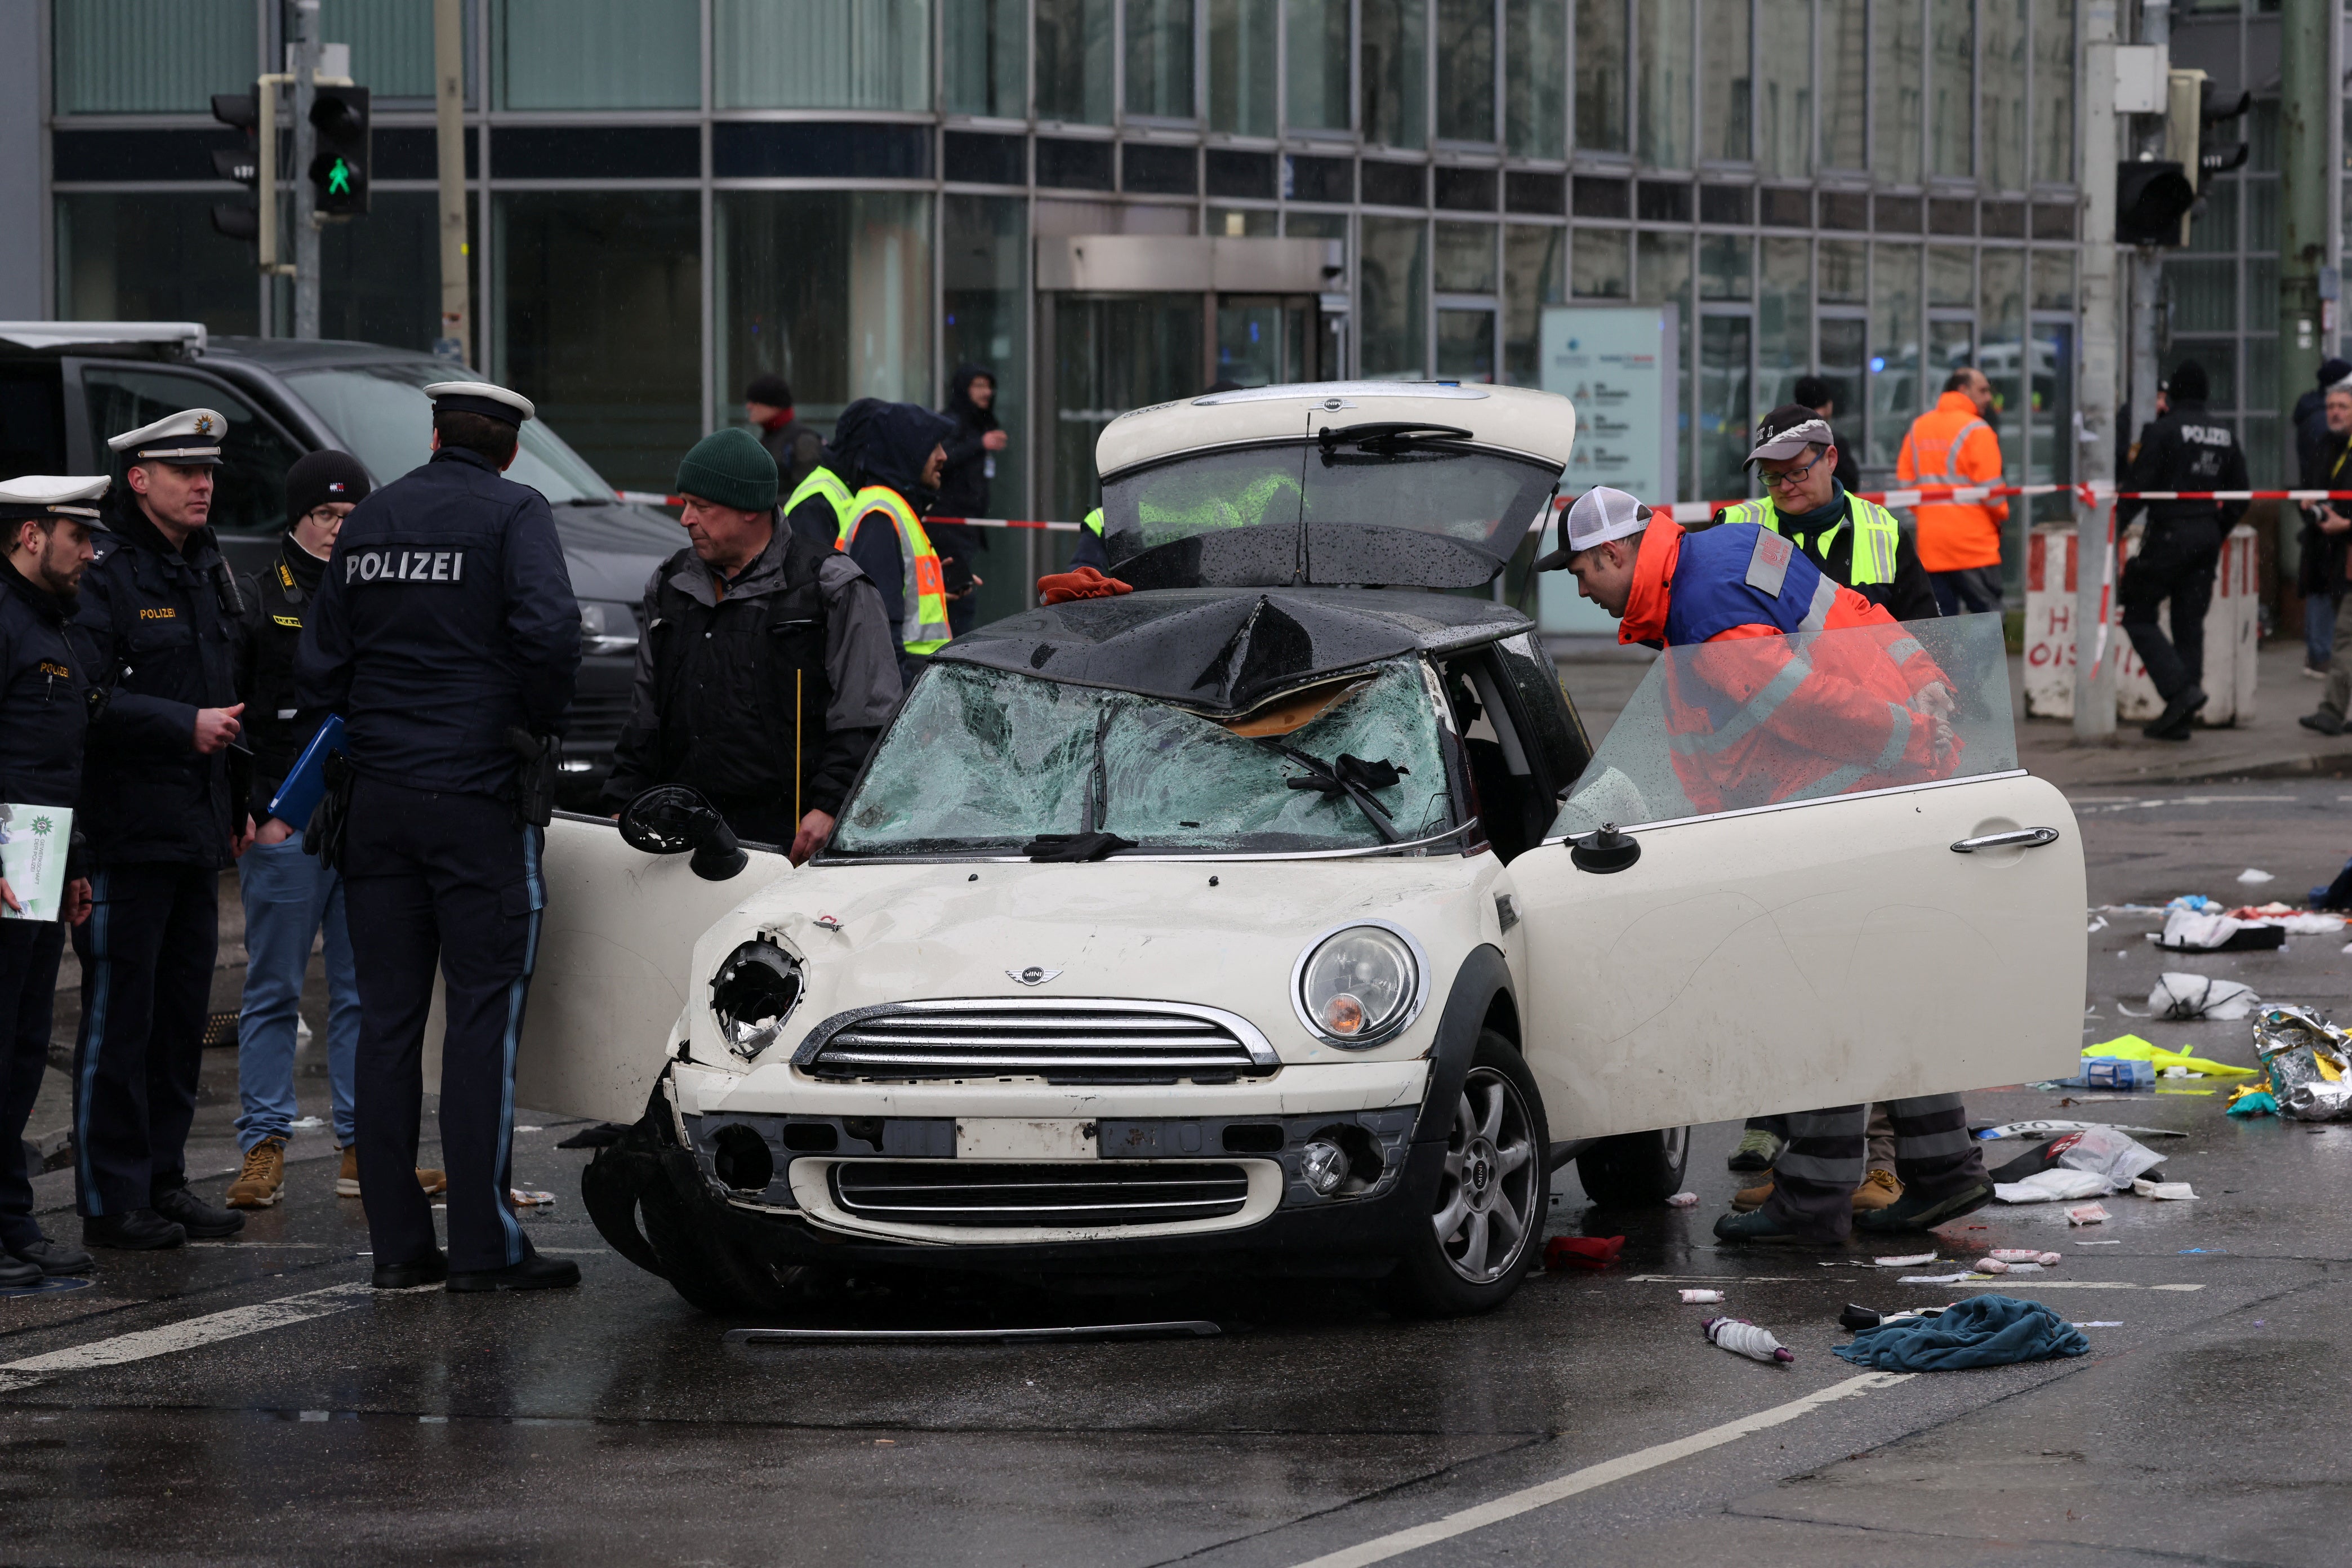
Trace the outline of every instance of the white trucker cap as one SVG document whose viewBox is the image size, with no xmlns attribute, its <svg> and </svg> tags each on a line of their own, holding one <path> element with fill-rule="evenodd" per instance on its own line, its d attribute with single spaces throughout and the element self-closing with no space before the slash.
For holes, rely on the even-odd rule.
<svg viewBox="0 0 2352 1568">
<path fill-rule="evenodd" d="M 1595 487 L 1578 498 L 1566 512 L 1564 543 L 1535 563 L 1535 571 L 1563 568 L 1571 555 L 1608 541 L 1626 538 L 1644 531 L 1652 519 L 1654 510 L 1628 492 L 1608 487 Z"/>
</svg>

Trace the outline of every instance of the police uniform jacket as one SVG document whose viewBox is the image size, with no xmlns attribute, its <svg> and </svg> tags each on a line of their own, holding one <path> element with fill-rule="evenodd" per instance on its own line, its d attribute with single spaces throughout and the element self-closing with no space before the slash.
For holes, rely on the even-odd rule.
<svg viewBox="0 0 2352 1568">
<path fill-rule="evenodd" d="M 416 790 L 511 796 L 519 761 L 506 732 L 515 726 L 541 734 L 558 732 L 572 696 L 580 658 L 580 613 L 551 513 L 539 491 L 504 479 L 490 461 L 464 448 L 444 447 L 425 464 L 372 494 L 346 517 L 320 588 L 310 605 L 295 667 L 299 708 L 345 718 L 345 751 L 359 773 Z"/>
<path fill-rule="evenodd" d="M 74 621 L 87 649 L 92 680 L 111 689 L 89 731 L 77 821 L 95 866 L 152 862 L 223 868 L 233 863 L 232 836 L 244 808 L 245 772 L 227 749 L 204 755 L 193 747 L 197 710 L 234 706 L 237 700 L 234 676 L 236 589 L 210 529 L 199 529 L 175 550 L 126 489 L 81 582 Z"/>
<path fill-rule="evenodd" d="M 256 816 L 264 812 L 315 732 L 317 721 L 303 723 L 297 698 L 294 667 L 303 631 L 305 611 L 317 591 L 327 563 L 295 542 L 289 532 L 276 557 L 263 572 L 242 579 L 244 611 L 237 647 L 236 684 L 245 702 L 242 739 L 253 751 L 250 805 Z"/>
<path fill-rule="evenodd" d="M 631 715 L 620 739 L 604 797 L 614 810 L 655 784 L 677 783 L 694 786 L 725 811 L 748 805 L 784 816 L 814 809 L 837 816 L 852 782 L 902 693 L 896 647 L 877 590 L 850 557 L 779 526 L 763 552 L 724 585 L 690 548 L 680 550 L 654 573 L 646 586 Z"/>
<path fill-rule="evenodd" d="M 2126 487 L 2135 489 L 2178 490 L 2245 489 L 2250 484 L 2244 456 L 2228 425 L 2210 416 L 2204 403 L 2183 403 L 2145 427 Z M 2148 512 L 2150 542 L 2159 531 L 2210 532 L 2214 542 L 2243 515 L 2249 502 L 2200 500 L 2120 501 L 2116 520 L 2118 528 L 2128 524 L 2145 506 Z"/>
<path fill-rule="evenodd" d="M 79 794 L 88 717 L 88 671 L 77 636 L 68 624 L 73 600 L 60 598 L 20 575 L 5 560 L 0 560 L 0 803 L 72 808 Z"/>
</svg>

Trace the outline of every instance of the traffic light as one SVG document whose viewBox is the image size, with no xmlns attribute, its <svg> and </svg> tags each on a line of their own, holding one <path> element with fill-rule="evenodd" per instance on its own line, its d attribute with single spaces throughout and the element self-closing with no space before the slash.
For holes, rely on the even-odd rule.
<svg viewBox="0 0 2352 1568">
<path fill-rule="evenodd" d="M 2179 247 L 2185 243 L 2185 221 L 2198 195 L 2179 161 L 2148 159 L 2121 162 L 2117 167 L 2116 242 L 2138 246 Z"/>
<path fill-rule="evenodd" d="M 217 175 L 259 191 L 258 94 L 268 89 L 257 83 L 254 94 L 215 94 L 211 99 L 212 116 L 218 121 L 246 132 L 246 147 L 215 150 L 211 156 Z M 257 203 L 217 203 L 211 207 L 211 223 L 216 232 L 232 238 L 257 244 L 262 228 Z"/>
<path fill-rule="evenodd" d="M 317 86 L 310 117 L 316 132 L 316 152 L 307 173 L 313 187 L 315 209 L 320 216 L 361 216 L 369 212 L 370 124 L 370 89 L 362 87 Z"/>
</svg>

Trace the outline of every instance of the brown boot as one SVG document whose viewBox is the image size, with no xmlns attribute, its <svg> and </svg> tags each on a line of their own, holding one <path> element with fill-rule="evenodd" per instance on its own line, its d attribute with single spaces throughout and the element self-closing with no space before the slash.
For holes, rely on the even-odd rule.
<svg viewBox="0 0 2352 1568">
<path fill-rule="evenodd" d="M 228 1207 L 236 1209 L 260 1209 L 277 1205 L 282 1197 L 285 1139 L 269 1136 L 246 1152 L 240 1174 L 229 1188 L 226 1199 Z"/>
<path fill-rule="evenodd" d="M 1731 1201 L 1732 1212 L 1744 1214 L 1757 1211 L 1769 1199 L 1774 1190 L 1773 1181 L 1769 1177 L 1760 1184 L 1736 1192 Z"/>
<path fill-rule="evenodd" d="M 344 1147 L 341 1152 L 341 1163 L 337 1184 L 338 1196 L 361 1197 L 356 1145 Z M 418 1168 L 415 1173 L 421 1187 L 427 1196 L 441 1196 L 446 1192 L 446 1180 L 441 1170 Z"/>
<path fill-rule="evenodd" d="M 1851 1200 L 1852 1210 L 1858 1213 L 1885 1209 L 1899 1200 L 1904 1190 L 1901 1183 L 1891 1170 L 1874 1168 L 1866 1172 L 1864 1181 L 1853 1191 Z"/>
</svg>

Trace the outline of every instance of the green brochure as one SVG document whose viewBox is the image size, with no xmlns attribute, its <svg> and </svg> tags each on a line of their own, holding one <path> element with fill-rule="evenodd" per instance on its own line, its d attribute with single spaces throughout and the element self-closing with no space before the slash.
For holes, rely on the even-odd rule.
<svg viewBox="0 0 2352 1568">
<path fill-rule="evenodd" d="M 0 903 L 0 918 L 54 921 L 59 920 L 73 815 L 71 808 L 0 804 L 0 880 L 5 881 L 22 908 L 11 910 Z"/>
</svg>

